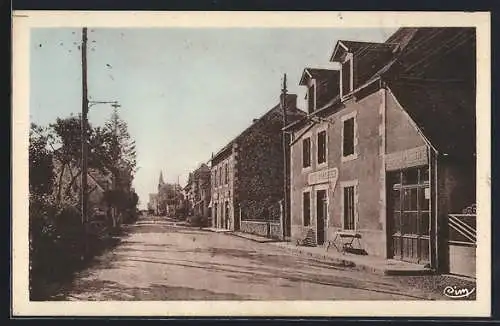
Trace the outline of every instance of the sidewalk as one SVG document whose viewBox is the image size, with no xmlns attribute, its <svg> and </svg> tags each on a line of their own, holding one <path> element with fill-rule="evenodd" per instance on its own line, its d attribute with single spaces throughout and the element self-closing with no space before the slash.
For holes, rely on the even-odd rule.
<svg viewBox="0 0 500 326">
<path fill-rule="evenodd" d="M 293 243 L 274 240 L 264 237 L 246 233 L 223 230 L 227 234 L 230 235 L 248 239 L 257 242 L 276 246 L 297 255 L 316 259 L 355 269 L 383 275 L 425 275 L 432 274 L 432 270 L 428 269 L 421 265 L 395 260 L 382 258 L 371 256 L 365 256 L 338 252 L 335 248 L 331 248 L 327 251 L 324 247 L 312 247 L 298 246 Z M 220 232 L 221 230 L 213 229 Z"/>
</svg>

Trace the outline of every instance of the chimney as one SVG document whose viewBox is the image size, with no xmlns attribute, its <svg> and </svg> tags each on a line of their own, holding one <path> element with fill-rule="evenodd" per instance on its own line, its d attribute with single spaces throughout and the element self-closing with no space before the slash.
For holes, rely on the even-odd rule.
<svg viewBox="0 0 500 326">
<path fill-rule="evenodd" d="M 297 95 L 295 94 L 286 94 L 286 106 L 287 110 L 297 108 Z M 280 97 L 280 103 L 283 98 L 283 94 L 281 94 Z"/>
</svg>

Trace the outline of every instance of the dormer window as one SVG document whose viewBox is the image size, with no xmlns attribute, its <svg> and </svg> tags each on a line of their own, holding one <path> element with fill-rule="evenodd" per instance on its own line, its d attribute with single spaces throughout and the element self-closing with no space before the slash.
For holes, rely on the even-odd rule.
<svg viewBox="0 0 500 326">
<path fill-rule="evenodd" d="M 307 87 L 305 99 L 308 101 L 304 104 L 307 106 L 307 110 L 309 114 L 313 114 L 315 111 L 320 110 L 331 100 L 338 96 L 339 82 L 339 70 L 314 68 L 305 68 L 299 83 L 302 86 Z"/>
<path fill-rule="evenodd" d="M 313 80 L 311 83 L 311 84 L 308 89 L 308 95 L 307 93 L 308 101 L 308 112 L 311 113 L 315 111 L 315 94 L 315 84 Z"/>
<path fill-rule="evenodd" d="M 353 75 L 352 55 L 348 54 L 345 59 L 343 63 L 341 65 L 341 81 L 340 85 L 341 89 L 341 96 L 343 97 L 347 95 L 353 91 Z"/>
</svg>

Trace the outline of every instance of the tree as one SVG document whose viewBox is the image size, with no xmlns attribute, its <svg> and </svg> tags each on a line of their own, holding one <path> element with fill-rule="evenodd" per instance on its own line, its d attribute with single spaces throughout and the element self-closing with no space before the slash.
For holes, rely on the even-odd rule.
<svg viewBox="0 0 500 326">
<path fill-rule="evenodd" d="M 103 132 L 107 147 L 106 151 L 113 164 L 110 168 L 114 176 L 115 187 L 117 188 L 130 189 L 136 170 L 136 150 L 135 141 L 131 139 L 128 129 L 127 123 L 120 117 L 116 108 L 115 108 L 109 120 L 105 124 Z"/>
<path fill-rule="evenodd" d="M 48 144 L 49 136 L 46 129 L 35 124 L 31 124 L 29 135 L 29 182 L 30 194 L 46 195 L 51 193 L 53 186 L 54 177 L 53 166 L 53 153 L 47 148 Z"/>
<path fill-rule="evenodd" d="M 136 169 L 136 158 L 135 141 L 131 139 L 128 129 L 127 123 L 121 119 L 115 107 L 111 116 L 102 129 L 96 129 L 96 152 L 103 157 L 107 167 L 113 175 L 113 185 L 112 190 L 106 193 L 106 201 L 113 209 L 112 217 L 114 226 L 118 225 L 118 219 L 123 216 L 125 217 L 129 215 L 132 204 L 135 212 L 138 198 L 134 203 L 133 195 L 138 196 L 131 191 L 132 183 Z"/>
</svg>

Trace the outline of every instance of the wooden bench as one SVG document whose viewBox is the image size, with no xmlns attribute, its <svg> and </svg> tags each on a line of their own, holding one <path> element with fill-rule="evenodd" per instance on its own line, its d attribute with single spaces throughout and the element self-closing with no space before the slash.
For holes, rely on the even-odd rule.
<svg viewBox="0 0 500 326">
<path fill-rule="evenodd" d="M 302 239 L 298 239 L 296 242 L 296 246 L 305 246 L 312 247 L 316 246 L 315 235 L 315 233 L 313 229 L 308 229 L 305 233 Z"/>
<path fill-rule="evenodd" d="M 361 250 L 361 244 L 360 240 L 362 237 L 360 233 L 354 232 L 340 231 L 335 232 L 335 238 L 331 241 L 327 242 L 326 250 L 328 251 L 329 248 L 332 244 L 336 248 L 338 252 L 345 253 L 345 251 L 350 249 L 354 249 L 353 245 L 356 240 L 358 245 L 358 249 Z M 340 239 L 340 244 L 337 244 L 337 239 Z"/>
</svg>

